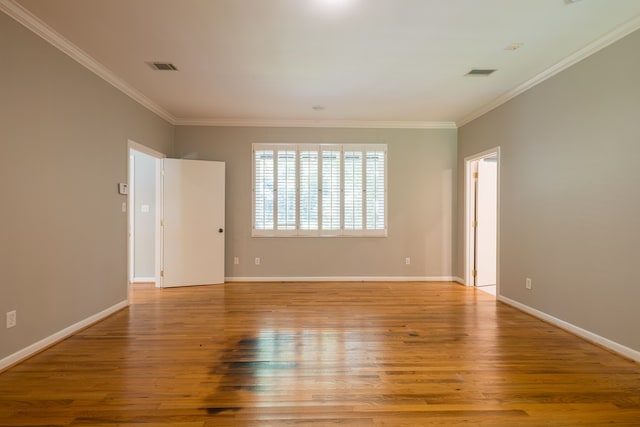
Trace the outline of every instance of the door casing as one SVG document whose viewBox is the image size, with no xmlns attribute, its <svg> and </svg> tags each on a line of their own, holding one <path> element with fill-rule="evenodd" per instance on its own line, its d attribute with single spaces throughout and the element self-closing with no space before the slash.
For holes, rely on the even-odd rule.
<svg viewBox="0 0 640 427">
<path fill-rule="evenodd" d="M 155 237 L 154 252 L 154 279 L 156 287 L 161 287 L 161 281 L 160 273 L 161 269 L 161 238 L 160 215 L 162 204 L 161 173 L 161 159 L 167 157 L 163 154 L 134 141 L 129 140 L 127 153 L 128 165 L 127 171 L 128 175 L 129 192 L 127 200 L 127 219 L 128 243 L 127 247 L 128 273 L 128 281 L 130 287 L 133 277 L 134 261 L 133 257 L 134 251 L 134 231 L 133 227 L 134 203 L 133 197 L 135 192 L 135 178 L 131 160 L 133 150 L 150 156 L 155 159 L 154 171 L 155 189 L 155 207 L 154 211 L 155 215 L 154 221 L 155 221 L 154 233 Z"/>
<path fill-rule="evenodd" d="M 464 225 L 465 247 L 464 278 L 466 286 L 474 286 L 474 278 L 472 272 L 474 264 L 475 251 L 474 230 L 473 226 L 475 205 L 475 185 L 473 173 L 474 163 L 485 158 L 497 156 L 497 198 L 496 251 L 496 294 L 499 295 L 500 285 L 500 170 L 501 164 L 500 147 L 495 147 L 464 158 L 464 168 L 465 173 L 464 180 Z"/>
</svg>

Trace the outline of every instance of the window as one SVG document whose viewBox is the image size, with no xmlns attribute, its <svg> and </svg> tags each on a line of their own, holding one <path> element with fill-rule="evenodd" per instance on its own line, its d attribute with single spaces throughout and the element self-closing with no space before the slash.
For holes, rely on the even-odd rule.
<svg viewBox="0 0 640 427">
<path fill-rule="evenodd" d="M 387 231 L 386 220 L 386 145 L 288 144 L 253 144 L 253 236 L 386 236 Z"/>
</svg>

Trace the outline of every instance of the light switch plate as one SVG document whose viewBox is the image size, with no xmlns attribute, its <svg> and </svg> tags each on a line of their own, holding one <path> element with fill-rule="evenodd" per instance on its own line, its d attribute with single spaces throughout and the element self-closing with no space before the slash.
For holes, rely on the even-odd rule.
<svg viewBox="0 0 640 427">
<path fill-rule="evenodd" d="M 11 311 L 6 313 L 6 328 L 11 328 L 16 326 L 17 322 L 17 315 L 15 310 Z"/>
</svg>

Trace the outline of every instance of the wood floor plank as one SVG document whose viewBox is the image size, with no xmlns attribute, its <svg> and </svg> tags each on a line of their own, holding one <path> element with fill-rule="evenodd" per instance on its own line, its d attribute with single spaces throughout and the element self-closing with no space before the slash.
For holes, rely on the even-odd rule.
<svg viewBox="0 0 640 427">
<path fill-rule="evenodd" d="M 240 426 L 497 426 L 640 426 L 640 366 L 550 325 L 500 303 L 487 294 L 451 283 L 238 283 L 187 288 L 158 289 L 140 286 L 132 291 L 130 307 L 0 374 L 0 426 L 164 426 L 169 427 Z"/>
</svg>

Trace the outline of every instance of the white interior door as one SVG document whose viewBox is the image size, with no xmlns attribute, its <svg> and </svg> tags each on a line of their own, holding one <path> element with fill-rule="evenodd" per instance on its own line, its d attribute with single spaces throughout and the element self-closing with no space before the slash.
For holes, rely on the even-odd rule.
<svg viewBox="0 0 640 427">
<path fill-rule="evenodd" d="M 497 158 L 491 157 L 482 159 L 478 161 L 478 166 L 476 215 L 477 219 L 476 226 L 476 286 L 487 286 L 496 284 L 497 244 Z"/>
<path fill-rule="evenodd" d="M 169 287 L 224 283 L 224 264 L 225 162 L 175 159 L 163 159 L 163 220 L 162 287 Z"/>
</svg>

